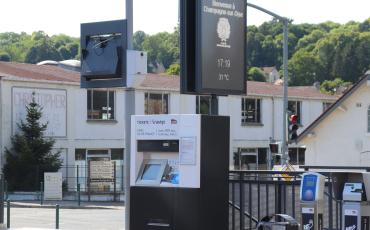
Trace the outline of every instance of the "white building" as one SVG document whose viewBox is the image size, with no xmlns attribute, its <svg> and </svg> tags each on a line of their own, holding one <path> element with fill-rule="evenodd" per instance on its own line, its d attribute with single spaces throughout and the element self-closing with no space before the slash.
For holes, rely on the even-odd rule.
<svg viewBox="0 0 370 230">
<path fill-rule="evenodd" d="M 306 165 L 321 166 L 370 166 L 370 78 L 370 74 L 367 74 L 341 97 L 324 113 L 320 116 L 309 126 L 304 130 L 298 138 L 299 144 L 306 147 Z"/>
<path fill-rule="evenodd" d="M 64 176 L 74 177 L 76 173 L 75 166 L 86 167 L 87 160 L 97 160 L 110 159 L 116 161 L 117 167 L 122 167 L 125 150 L 125 122 L 128 118 L 125 114 L 125 96 L 129 93 L 135 93 L 134 114 L 177 113 L 209 113 L 210 98 L 206 96 L 180 95 L 179 90 L 179 77 L 153 74 L 135 75 L 135 87 L 128 89 L 119 88 L 86 90 L 80 88 L 80 73 L 50 65 L 36 65 L 4 62 L 0 62 L 0 103 L 1 131 L 0 135 L 1 157 L 3 163 L 5 147 L 10 147 L 11 137 L 16 132 L 16 125 L 25 115 L 25 106 L 30 100 L 32 92 L 36 92 L 36 99 L 44 107 L 44 120 L 50 123 L 46 134 L 56 139 L 55 149 L 60 149 L 64 164 L 70 170 L 64 169 Z M 239 96 L 219 97 L 219 114 L 231 116 L 231 136 L 230 165 L 246 169 L 265 169 L 267 165 L 269 142 L 281 140 L 282 132 L 282 86 L 258 82 L 247 82 L 247 88 L 248 92 L 246 96 Z M 328 104 L 333 103 L 337 97 L 321 94 L 315 87 L 289 87 L 289 108 L 300 117 L 301 130 L 306 127 L 320 115 Z M 303 164 L 305 159 L 304 151 L 293 147 L 290 152 L 292 163 L 297 164 Z M 123 168 L 118 168 L 116 174 L 123 175 Z"/>
</svg>

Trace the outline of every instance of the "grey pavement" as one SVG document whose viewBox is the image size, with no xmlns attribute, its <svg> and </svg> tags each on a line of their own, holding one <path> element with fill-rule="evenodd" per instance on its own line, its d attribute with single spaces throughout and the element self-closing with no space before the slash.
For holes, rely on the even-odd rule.
<svg viewBox="0 0 370 230">
<path fill-rule="evenodd" d="M 10 209 L 10 229 L 55 229 L 56 212 L 55 205 L 60 204 L 59 221 L 59 229 L 104 230 L 120 230 L 124 229 L 125 208 L 123 202 L 81 202 L 81 206 L 79 207 L 77 202 L 71 201 L 45 201 L 43 205 L 41 206 L 39 201 L 23 201 L 19 202 L 11 202 Z M 5 223 L 6 221 L 6 207 L 5 209 Z"/>
</svg>

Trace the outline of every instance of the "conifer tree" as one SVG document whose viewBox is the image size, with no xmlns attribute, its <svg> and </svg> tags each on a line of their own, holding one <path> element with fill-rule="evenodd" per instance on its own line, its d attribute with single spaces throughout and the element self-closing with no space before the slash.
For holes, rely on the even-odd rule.
<svg viewBox="0 0 370 230">
<path fill-rule="evenodd" d="M 18 124 L 19 131 L 11 138 L 12 145 L 10 149 L 5 148 L 5 152 L 6 162 L 4 166 L 4 174 L 8 184 L 8 189 L 11 191 L 34 191 L 39 190 L 41 181 L 43 181 L 44 172 L 55 172 L 59 170 L 62 164 L 60 157 L 60 152 L 53 153 L 52 148 L 55 142 L 53 138 L 44 136 L 44 133 L 47 128 L 47 123 L 43 124 L 39 123 L 42 116 L 42 109 L 39 104 L 35 101 L 35 93 L 33 93 L 31 102 L 26 107 L 27 115 L 25 121 L 21 120 Z"/>
</svg>

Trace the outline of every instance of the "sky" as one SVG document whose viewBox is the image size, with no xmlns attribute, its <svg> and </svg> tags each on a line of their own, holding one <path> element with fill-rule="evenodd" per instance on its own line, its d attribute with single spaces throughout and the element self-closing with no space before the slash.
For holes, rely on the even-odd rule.
<svg viewBox="0 0 370 230">
<path fill-rule="evenodd" d="M 63 33 L 75 37 L 79 37 L 80 31 L 80 23 L 125 19 L 125 0 L 65 0 L 61 1 L 39 0 L 2 0 L 0 6 L 0 32 L 23 32 L 31 33 L 35 31 L 41 30 L 50 35 L 59 34 Z M 328 21 L 332 21 L 340 23 L 345 23 L 352 20 L 353 21 L 361 22 L 370 17 L 370 0 L 353 0 L 349 1 L 341 0 L 248 0 L 248 2 L 262 7 L 280 15 L 292 19 L 294 24 L 305 23 L 318 23 Z M 178 0 L 134 0 L 134 31 L 141 30 L 149 34 L 165 31 L 172 32 L 178 21 Z M 247 21 L 248 25 L 259 25 L 273 18 L 249 7 L 247 9 Z"/>
</svg>

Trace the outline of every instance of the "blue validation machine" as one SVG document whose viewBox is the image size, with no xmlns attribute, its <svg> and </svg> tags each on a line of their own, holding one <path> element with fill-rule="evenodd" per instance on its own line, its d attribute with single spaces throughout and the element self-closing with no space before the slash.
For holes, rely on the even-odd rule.
<svg viewBox="0 0 370 230">
<path fill-rule="evenodd" d="M 301 225 L 303 230 L 323 230 L 323 222 L 324 200 L 325 176 L 318 173 L 312 172 L 304 173 L 302 176 L 300 191 L 301 209 Z"/>
</svg>

